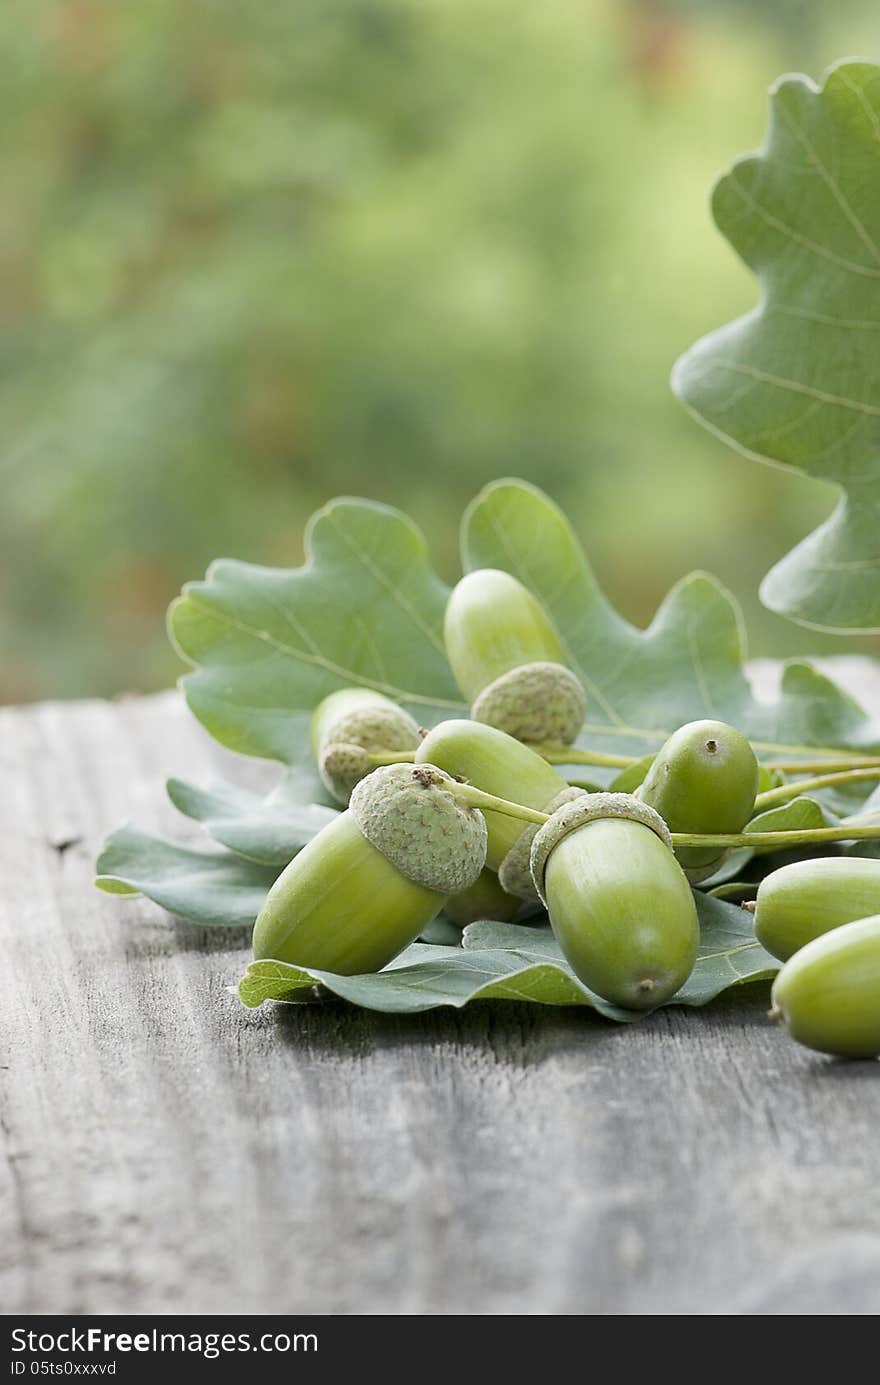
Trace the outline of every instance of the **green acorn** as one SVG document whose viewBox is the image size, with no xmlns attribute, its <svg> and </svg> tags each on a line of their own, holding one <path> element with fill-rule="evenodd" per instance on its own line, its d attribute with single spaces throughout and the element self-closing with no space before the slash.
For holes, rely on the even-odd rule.
<svg viewBox="0 0 880 1385">
<path fill-rule="evenodd" d="M 532 846 L 531 866 L 536 888 L 547 906 L 553 931 L 576 976 L 590 989 L 608 1001 L 628 1009 L 651 1009 L 674 996 L 693 970 L 699 943 L 699 926 L 692 890 L 673 852 L 669 831 L 659 814 L 629 794 L 599 793 L 584 796 L 559 808 L 537 833 Z"/>
<path fill-rule="evenodd" d="M 758 887 L 754 919 L 755 933 L 760 943 L 778 959 L 785 961 L 813 939 L 841 926 L 880 912 L 880 860 L 854 857 L 827 857 L 793 862 L 774 871 L 763 879 Z"/>
<path fill-rule="evenodd" d="M 375 756 L 414 751 L 420 740 L 419 728 L 413 718 L 399 705 L 378 692 L 362 688 L 345 688 L 332 693 L 323 699 L 314 712 L 311 724 L 312 751 L 326 788 L 341 804 L 347 804 L 353 789 L 360 780 L 376 768 Z"/>
<path fill-rule="evenodd" d="M 471 888 L 484 866 L 487 834 L 485 822 L 479 811 L 462 806 L 448 789 L 450 778 L 434 766 L 397 764 L 375 770 L 355 787 L 349 809 L 320 831 L 282 872 L 270 890 L 253 930 L 254 959 L 269 958 L 346 975 L 378 971 L 419 935 L 442 908 L 447 897 Z"/>
<path fill-rule="evenodd" d="M 518 580 L 501 570 L 483 569 L 464 576 L 451 593 L 445 614 L 444 632 L 447 655 L 459 687 L 471 705 L 472 719 L 498 728 L 525 742 L 571 744 L 583 725 L 587 700 L 581 682 L 565 665 L 565 653 L 556 629 L 543 607 Z"/>
<path fill-rule="evenodd" d="M 469 720 L 448 720 L 434 727 L 416 750 L 416 763 L 424 761 L 437 765 L 453 777 L 467 781 L 483 791 L 539 811 L 550 812 L 560 803 L 583 794 L 582 790 L 571 788 L 558 772 L 533 750 L 508 734 L 493 727 Z M 506 892 L 522 899 L 538 901 L 529 870 L 529 850 L 537 827 L 524 826 L 520 820 L 487 810 L 484 814 L 488 831 L 487 866 L 499 874 L 500 883 Z"/>
<path fill-rule="evenodd" d="M 758 787 L 759 769 L 750 741 L 736 729 L 719 721 L 703 720 L 685 724 L 669 738 L 658 753 L 636 796 L 657 811 L 672 832 L 714 834 L 740 833 L 752 816 Z M 676 854 L 689 879 L 695 883 L 708 878 L 721 866 L 728 852 L 716 848 L 685 847 L 676 849 Z"/>
<path fill-rule="evenodd" d="M 521 909 L 522 901 L 504 890 L 496 874 L 486 867 L 471 887 L 447 899 L 443 907 L 443 914 L 454 924 L 463 928 L 478 920 L 511 921 Z"/>
<path fill-rule="evenodd" d="M 880 914 L 843 925 L 810 941 L 785 963 L 773 984 L 771 1017 L 781 1019 L 794 1039 L 811 1049 L 836 1056 L 852 1058 L 875 1058 L 880 1056 Z"/>
</svg>

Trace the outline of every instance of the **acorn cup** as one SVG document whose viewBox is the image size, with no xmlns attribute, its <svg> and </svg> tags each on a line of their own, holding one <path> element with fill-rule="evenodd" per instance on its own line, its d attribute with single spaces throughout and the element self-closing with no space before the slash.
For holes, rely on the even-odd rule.
<svg viewBox="0 0 880 1385">
<path fill-rule="evenodd" d="M 565 664 L 565 654 L 559 635 L 544 608 L 517 579 L 500 570 L 482 569 L 464 576 L 451 593 L 445 614 L 444 633 L 447 655 L 459 687 L 471 705 L 472 719 L 498 728 L 524 742 L 571 744 L 583 725 L 587 701 L 581 682 Z"/>
<path fill-rule="evenodd" d="M 271 888 L 255 925 L 253 939 L 254 960 L 273 959 L 344 975 L 378 971 L 409 945 L 441 910 L 447 897 L 471 888 L 485 865 L 487 829 L 480 811 L 463 806 L 448 788 L 450 777 L 431 765 L 396 764 L 375 770 L 355 787 L 349 809 L 320 831 L 288 865 Z"/>
<path fill-rule="evenodd" d="M 844 924 L 812 940 L 785 963 L 773 984 L 771 1018 L 781 1019 L 792 1038 L 811 1049 L 834 1056 L 866 1059 L 880 1057 L 880 914 Z"/>
<path fill-rule="evenodd" d="M 760 882 L 755 903 L 754 924 L 757 940 L 773 955 L 784 962 L 813 939 L 849 923 L 880 912 L 880 860 L 854 857 L 829 857 L 793 862 L 772 872 Z"/>
<path fill-rule="evenodd" d="M 416 763 L 427 762 L 437 765 L 447 773 L 497 797 L 513 801 L 525 807 L 549 813 L 563 802 L 583 795 L 585 791 L 570 787 L 564 778 L 536 752 L 505 732 L 481 723 L 462 719 L 442 722 L 431 730 L 415 751 Z M 529 852 L 537 827 L 523 824 L 521 820 L 488 810 L 483 810 L 488 831 L 487 866 L 497 872 L 503 890 L 519 899 L 538 902 L 529 867 Z"/>
<path fill-rule="evenodd" d="M 671 837 L 665 823 L 654 810 L 628 794 L 596 793 L 563 805 L 536 834 L 531 851 L 531 868 L 536 888 L 547 906 L 553 931 L 573 971 L 587 987 L 609 1002 L 634 1010 L 652 1009 L 673 997 L 690 975 L 696 959 L 700 933 L 692 890 L 672 851 Z"/>
<path fill-rule="evenodd" d="M 741 832 L 753 815 L 760 770 L 749 740 L 734 728 L 720 721 L 704 720 L 687 723 L 669 737 L 657 755 L 635 796 L 658 812 L 672 833 L 732 834 Z M 691 882 L 698 883 L 716 873 L 729 853 L 717 847 L 678 847 L 675 854 Z"/>
<path fill-rule="evenodd" d="M 329 694 L 316 708 L 311 720 L 311 747 L 324 785 L 338 802 L 347 805 L 355 785 L 377 767 L 375 756 L 414 751 L 421 738 L 418 725 L 405 709 L 378 692 L 361 688 L 345 688 Z"/>
</svg>

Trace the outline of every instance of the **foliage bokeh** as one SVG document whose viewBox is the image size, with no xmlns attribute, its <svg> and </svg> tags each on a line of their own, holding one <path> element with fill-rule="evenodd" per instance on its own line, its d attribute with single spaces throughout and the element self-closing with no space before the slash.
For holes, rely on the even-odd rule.
<svg viewBox="0 0 880 1385">
<path fill-rule="evenodd" d="M 760 574 L 832 507 L 830 490 L 735 458 L 688 419 L 667 390 L 671 362 L 697 335 L 752 305 L 755 285 L 709 222 L 707 190 L 719 168 L 763 137 L 766 84 L 787 67 L 817 72 L 842 54 L 878 55 L 880 27 L 870 4 L 679 0 L 303 0 L 242 5 L 229 0 L 9 0 L 0 10 L 0 157 L 4 194 L 0 219 L 0 587 L 0 701 L 163 687 L 180 669 L 163 633 L 163 611 L 180 586 L 220 553 L 276 564 L 301 561 L 303 521 L 318 504 L 341 492 L 398 502 L 428 530 L 440 571 L 454 577 L 459 511 L 483 481 L 511 473 L 539 482 L 567 507 L 618 607 L 645 624 L 671 581 L 693 566 L 713 569 L 744 601 L 755 653 L 867 647 L 802 631 L 761 611 L 755 592 Z"/>
</svg>

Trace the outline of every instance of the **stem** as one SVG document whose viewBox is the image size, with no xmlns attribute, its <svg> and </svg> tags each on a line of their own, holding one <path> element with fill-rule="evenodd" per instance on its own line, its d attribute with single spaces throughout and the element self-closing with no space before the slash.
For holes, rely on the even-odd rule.
<svg viewBox="0 0 880 1385">
<path fill-rule="evenodd" d="M 389 751 L 387 752 L 378 752 L 370 755 L 370 759 L 377 767 L 401 763 L 414 763 L 414 751 L 407 751 L 393 752 Z"/>
<path fill-rule="evenodd" d="M 756 810 L 763 810 L 786 802 L 808 791 L 863 781 L 880 780 L 880 766 L 876 767 L 852 769 L 845 772 L 825 774 L 789 783 L 757 795 L 754 806 Z"/>
<path fill-rule="evenodd" d="M 772 753 L 823 757 L 819 768 L 826 767 L 826 759 L 841 763 L 842 768 L 864 763 L 880 763 L 879 755 L 868 755 L 847 751 L 839 747 L 828 747 L 751 739 L 753 750 Z M 606 737 L 622 737 L 656 742 L 658 747 L 669 738 L 673 731 L 655 729 L 651 730 L 625 725 L 607 725 L 586 722 L 581 729 L 583 733 Z M 799 765 L 795 764 L 791 767 L 795 773 Z M 767 768 L 782 767 L 774 764 Z"/>
<path fill-rule="evenodd" d="M 852 824 L 839 827 L 771 832 L 744 832 L 736 834 L 712 834 L 672 833 L 674 846 L 731 848 L 744 847 L 767 847 L 780 849 L 846 841 L 880 839 L 880 825 L 859 827 Z"/>
<path fill-rule="evenodd" d="M 789 774 L 846 772 L 852 769 L 880 767 L 880 757 L 855 756 L 847 757 L 839 754 L 836 759 L 822 759 L 799 761 L 784 761 L 762 762 L 764 768 Z"/>
<path fill-rule="evenodd" d="M 811 752 L 822 757 L 798 761 L 791 760 L 761 761 L 767 770 L 790 774 L 821 773 L 843 773 L 858 769 L 880 769 L 880 757 L 852 754 L 832 749 L 819 749 Z M 628 768 L 646 757 L 614 754 L 588 750 L 578 747 L 547 743 L 535 745 L 531 747 L 549 763 L 555 765 L 580 765 L 622 769 Z M 753 742 L 753 748 L 762 749 L 762 742 Z M 766 749 L 774 748 L 768 743 L 763 744 Z"/>
<path fill-rule="evenodd" d="M 856 840 L 880 840 L 880 825 L 861 826 L 851 823 L 840 827 L 772 832 L 745 832 L 734 834 L 671 833 L 675 847 L 717 847 L 721 848 L 754 847 L 786 848 Z M 454 781 L 444 784 L 444 788 L 455 795 L 466 806 L 499 813 L 529 823 L 544 825 L 549 819 L 549 815 L 488 793 L 470 784 Z"/>
<path fill-rule="evenodd" d="M 529 823 L 544 825 L 549 819 L 549 815 L 488 793 L 470 784 L 458 783 L 450 785 L 444 783 L 443 787 L 467 806 L 485 811 L 491 811 Z"/>
<path fill-rule="evenodd" d="M 536 744 L 531 747 L 549 763 L 556 765 L 566 765 L 571 764 L 623 769 L 635 764 L 641 757 L 626 755 L 618 755 L 583 749 L 578 747 L 547 743 L 542 745 Z"/>
<path fill-rule="evenodd" d="M 812 756 L 824 759 L 843 760 L 851 764 L 861 762 L 876 762 L 878 758 L 877 753 L 855 752 L 839 747 L 815 746 L 756 740 L 752 740 L 751 744 L 755 750 Z"/>
</svg>

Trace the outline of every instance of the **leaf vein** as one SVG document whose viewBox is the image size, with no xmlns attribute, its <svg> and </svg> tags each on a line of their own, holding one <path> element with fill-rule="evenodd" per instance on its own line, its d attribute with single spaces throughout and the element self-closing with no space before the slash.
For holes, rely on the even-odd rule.
<svg viewBox="0 0 880 1385">
<path fill-rule="evenodd" d="M 871 124 L 875 138 L 880 142 L 880 117 L 868 101 L 862 88 L 852 81 L 844 70 L 840 75 L 843 85 L 855 96 Z"/>
<path fill-rule="evenodd" d="M 335 517 L 331 513 L 328 517 L 328 523 L 332 524 L 344 544 L 375 580 L 390 596 L 393 602 L 412 622 L 424 635 L 438 652 L 445 658 L 446 654 L 443 641 L 434 628 L 427 624 L 418 611 L 409 600 L 404 597 L 399 588 L 390 581 L 387 576 L 360 545 L 335 521 Z"/>
<path fill-rule="evenodd" d="M 880 278 L 880 268 L 876 268 L 842 257 L 834 251 L 802 234 L 764 207 L 732 173 L 728 175 L 730 186 L 738 193 L 745 204 L 766 224 L 778 231 L 796 244 L 852 273 L 871 278 Z"/>
<path fill-rule="evenodd" d="M 258 630 L 234 618 L 228 611 L 216 609 L 190 592 L 186 598 L 194 605 L 209 611 L 212 618 L 223 621 L 227 626 L 252 639 L 261 641 L 277 652 L 296 661 L 321 668 L 353 686 L 362 686 L 381 692 L 400 701 L 460 710 L 464 709 L 465 704 L 459 701 L 420 694 L 391 684 L 369 679 L 363 675 L 339 664 L 321 652 L 311 653 L 288 644 L 264 630 Z"/>
<path fill-rule="evenodd" d="M 873 417 L 880 417 L 880 406 L 838 395 L 751 366 L 725 358 L 720 358 L 715 364 L 739 374 L 746 375 L 760 382 L 772 385 L 780 389 L 804 395 L 812 399 Z"/>
<path fill-rule="evenodd" d="M 768 311 L 775 312 L 801 320 L 811 321 L 823 325 L 838 327 L 848 330 L 880 331 L 880 319 L 852 319 L 840 318 L 813 310 L 784 304 L 775 304 Z"/>
<path fill-rule="evenodd" d="M 834 176 L 825 166 L 817 150 L 804 129 L 785 108 L 781 105 L 784 118 L 833 196 L 841 212 L 877 262 L 880 263 L 880 249 L 850 204 Z"/>
</svg>

